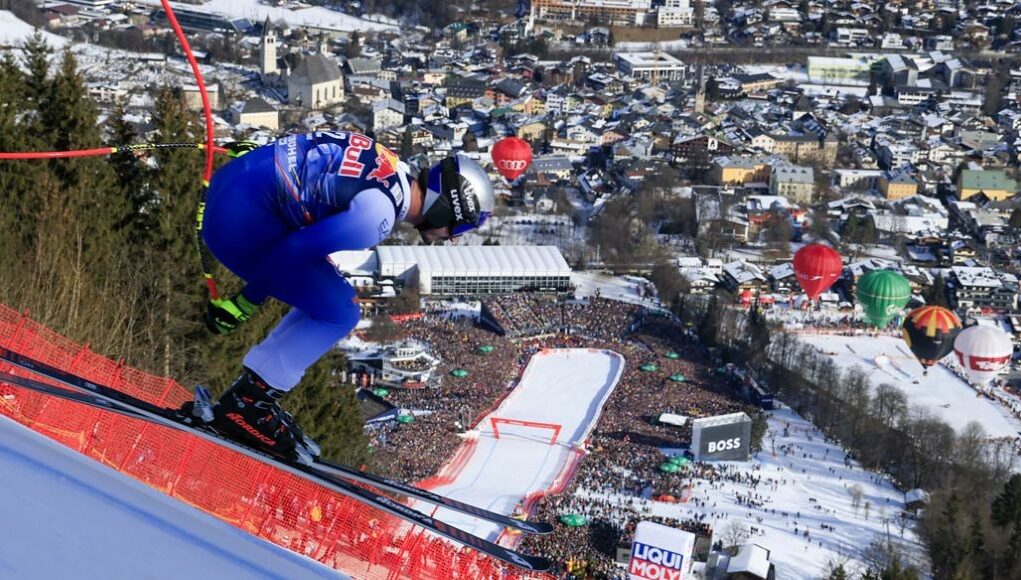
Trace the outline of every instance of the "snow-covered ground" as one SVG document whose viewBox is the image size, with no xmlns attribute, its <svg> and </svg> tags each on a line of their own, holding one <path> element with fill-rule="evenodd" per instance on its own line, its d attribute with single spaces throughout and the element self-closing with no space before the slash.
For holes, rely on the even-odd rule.
<svg viewBox="0 0 1021 580">
<path fill-rule="evenodd" d="M 0 417 L 0 577 L 13 579 L 88 578 L 120 579 L 155 578 L 341 578 L 340 573 L 247 533 L 85 457 L 5 417 Z"/>
<path fill-rule="evenodd" d="M 887 533 L 903 546 L 906 558 L 925 569 L 923 549 L 911 528 L 911 522 L 899 517 L 904 508 L 903 494 L 884 478 L 863 470 L 857 462 L 850 460 L 839 446 L 826 440 L 816 428 L 789 408 L 783 407 L 771 413 L 762 451 L 749 462 L 718 462 L 714 464 L 727 470 L 727 478 L 714 481 L 695 478 L 691 501 L 687 503 L 664 503 L 613 494 L 580 493 L 651 510 L 651 515 L 681 519 L 702 519 L 713 527 L 715 539 L 725 538 L 736 531 L 728 528 L 739 527 L 748 535 L 746 540 L 770 550 L 779 580 L 800 580 L 823 577 L 829 562 L 846 562 L 845 568 L 859 569 L 861 553 L 871 542 L 886 538 Z M 857 485 L 861 492 L 859 507 L 854 509 L 851 490 Z M 678 488 L 688 483 L 683 471 L 678 474 Z M 760 480 L 756 487 L 747 482 L 752 477 Z"/>
<path fill-rule="evenodd" d="M 514 392 L 492 413 L 479 423 L 477 445 L 471 457 L 452 483 L 436 488 L 434 492 L 501 513 L 511 514 L 518 503 L 529 493 L 546 490 L 552 485 L 571 457 L 573 445 L 583 441 L 599 417 L 603 404 L 615 387 L 624 369 L 624 359 L 615 353 L 585 349 L 556 349 L 534 355 Z M 447 510 L 439 510 L 436 517 L 457 527 L 494 540 L 502 529 L 498 526 Z M 504 424 L 499 426 L 500 439 L 494 437 L 489 417 L 559 424 L 561 429 L 557 445 L 549 445 L 552 431 Z"/>
<path fill-rule="evenodd" d="M 5 10 L 0 10 L 0 47 L 20 47 L 38 30 L 29 24 L 17 18 L 12 12 Z M 52 46 L 57 47 L 62 47 L 69 41 L 60 36 L 42 30 L 43 39 Z"/>
<path fill-rule="evenodd" d="M 313 7 L 309 6 L 295 10 L 285 7 L 277 7 L 264 4 L 257 0 L 211 0 L 202 4 L 184 4 L 176 2 L 171 3 L 171 7 L 218 14 L 235 18 L 246 18 L 254 23 L 263 21 L 268 15 L 274 22 L 284 21 L 291 25 L 304 26 L 341 31 L 358 31 L 396 29 L 393 24 L 373 22 L 322 7 Z M 138 0 L 139 3 L 157 6 L 161 5 L 161 0 Z"/>
<path fill-rule="evenodd" d="M 600 297 L 651 307 L 661 306 L 655 297 L 641 295 L 643 284 L 638 278 L 627 276 L 615 276 L 598 272 L 588 272 L 576 271 L 571 273 L 571 281 L 575 288 L 575 297 L 580 298 L 591 298 L 598 292 Z"/>
<path fill-rule="evenodd" d="M 977 392 L 942 364 L 930 368 L 927 375 L 923 377 L 923 369 L 901 338 L 890 336 L 871 337 L 867 336 L 808 335 L 801 338 L 829 355 L 840 368 L 860 367 L 868 374 L 874 386 L 884 382 L 893 385 L 904 391 L 910 404 L 925 408 L 960 432 L 970 421 L 978 421 L 990 437 L 1016 437 L 1021 431 L 1021 422 L 1005 408 L 987 398 L 977 396 Z"/>
</svg>

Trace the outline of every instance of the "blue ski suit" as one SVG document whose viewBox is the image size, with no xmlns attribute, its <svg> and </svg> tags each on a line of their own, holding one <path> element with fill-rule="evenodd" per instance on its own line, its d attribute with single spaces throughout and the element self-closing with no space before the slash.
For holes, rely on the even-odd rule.
<svg viewBox="0 0 1021 580">
<path fill-rule="evenodd" d="M 355 291 L 326 258 L 331 252 L 372 248 L 387 238 L 396 221 L 406 217 L 410 200 L 409 169 L 392 152 L 362 134 L 339 132 L 317 132 L 304 135 L 290 135 L 254 150 L 228 163 L 214 174 L 209 187 L 203 234 L 206 244 L 217 259 L 247 283 L 242 294 L 256 304 L 271 296 L 293 307 L 267 337 L 246 354 L 243 364 L 275 388 L 286 392 L 296 386 L 307 369 L 354 328 L 360 317 Z"/>
</svg>

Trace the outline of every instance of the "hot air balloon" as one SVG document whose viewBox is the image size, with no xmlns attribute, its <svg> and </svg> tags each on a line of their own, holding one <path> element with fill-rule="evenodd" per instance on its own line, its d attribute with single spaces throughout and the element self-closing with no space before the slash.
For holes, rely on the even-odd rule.
<svg viewBox="0 0 1021 580">
<path fill-rule="evenodd" d="M 954 341 L 953 349 L 966 374 L 977 384 L 983 386 L 987 384 L 1007 365 L 1013 353 L 1013 345 L 1009 336 L 998 328 L 990 326 L 981 326 L 977 325 L 966 328 L 959 333 Z"/>
<path fill-rule="evenodd" d="M 491 154 L 495 165 L 500 174 L 509 181 L 513 181 L 525 173 L 532 162 L 532 151 L 530 145 L 525 141 L 516 137 L 506 137 L 497 143 L 493 148 Z"/>
<path fill-rule="evenodd" d="M 909 312 L 902 326 L 902 333 L 905 341 L 927 372 L 928 367 L 936 364 L 952 350 L 954 341 L 962 326 L 960 319 L 951 310 L 938 306 L 925 306 Z"/>
<path fill-rule="evenodd" d="M 793 267 L 797 280 L 808 297 L 813 300 L 830 288 L 840 275 L 843 266 L 840 254 L 829 246 L 813 243 L 803 247 L 796 252 L 793 261 Z"/>
<path fill-rule="evenodd" d="M 867 320 L 876 327 L 884 327 L 902 310 L 909 300 L 911 292 L 910 285 L 906 278 L 899 273 L 889 270 L 876 270 L 868 273 L 861 277 L 857 284 L 856 293 L 859 302 L 863 305 Z"/>
</svg>

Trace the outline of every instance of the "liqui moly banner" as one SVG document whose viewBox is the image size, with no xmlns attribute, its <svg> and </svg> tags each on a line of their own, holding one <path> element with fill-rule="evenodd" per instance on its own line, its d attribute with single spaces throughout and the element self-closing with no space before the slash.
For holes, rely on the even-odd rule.
<svg viewBox="0 0 1021 580">
<path fill-rule="evenodd" d="M 628 568 L 630 580 L 680 580 L 687 578 L 692 566 L 692 556 L 695 540 L 694 534 L 652 522 L 644 521 L 638 524 L 632 546 Z"/>
</svg>

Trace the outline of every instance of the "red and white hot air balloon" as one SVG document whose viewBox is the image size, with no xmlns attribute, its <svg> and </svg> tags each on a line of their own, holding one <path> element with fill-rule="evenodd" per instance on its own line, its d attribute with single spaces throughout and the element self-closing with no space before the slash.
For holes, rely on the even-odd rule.
<svg viewBox="0 0 1021 580">
<path fill-rule="evenodd" d="M 793 267 L 797 280 L 809 299 L 814 300 L 833 285 L 841 274 L 843 267 L 842 259 L 839 253 L 831 247 L 822 244 L 814 243 L 803 247 L 796 252 L 793 261 Z"/>
<path fill-rule="evenodd" d="M 491 153 L 494 164 L 501 175 L 509 181 L 513 181 L 525 173 L 530 165 L 533 157 L 530 145 L 525 141 L 517 137 L 507 137 L 496 143 Z"/>
<path fill-rule="evenodd" d="M 954 342 L 954 353 L 965 372 L 972 381 L 979 385 L 984 386 L 994 379 L 1006 366 L 1010 360 L 1013 353 L 1013 345 L 1009 336 L 999 328 L 982 325 L 976 325 L 964 329 L 959 333 Z"/>
</svg>

